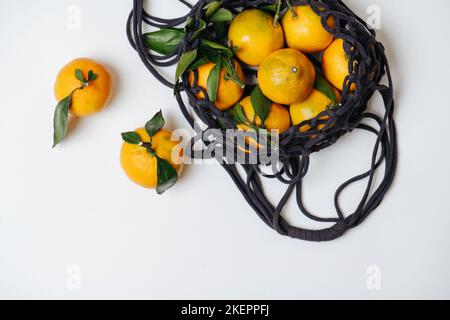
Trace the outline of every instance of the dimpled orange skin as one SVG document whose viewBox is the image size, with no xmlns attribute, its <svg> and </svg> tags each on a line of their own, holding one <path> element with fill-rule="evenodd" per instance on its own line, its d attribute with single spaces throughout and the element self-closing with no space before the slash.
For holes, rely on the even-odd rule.
<svg viewBox="0 0 450 320">
<path fill-rule="evenodd" d="M 344 43 L 343 39 L 337 39 L 323 52 L 322 66 L 323 72 L 327 80 L 337 88 L 342 91 L 343 90 L 345 78 L 349 75 L 349 61 L 344 50 Z M 357 88 L 355 83 L 350 86 L 350 90 L 353 91 Z"/>
<path fill-rule="evenodd" d="M 273 103 L 270 108 L 269 114 L 264 124 L 266 129 L 271 130 L 277 130 L 281 133 L 285 132 L 290 128 L 291 124 L 289 112 L 286 107 L 279 104 Z M 259 127 L 261 126 L 261 119 L 255 113 L 254 108 L 251 101 L 251 97 L 245 97 L 240 103 L 243 109 L 245 115 L 249 122 L 254 124 Z"/>
<path fill-rule="evenodd" d="M 274 102 L 284 105 L 289 105 L 306 99 L 312 90 L 315 79 L 315 70 L 313 65 L 303 53 L 293 49 L 282 49 L 274 52 L 264 59 L 259 68 L 258 73 L 258 83 L 264 95 Z"/>
<path fill-rule="evenodd" d="M 295 18 L 289 9 L 287 10 L 282 20 L 282 24 L 285 35 L 287 47 L 299 50 L 305 53 L 317 53 L 324 50 L 332 43 L 334 36 L 324 28 L 321 21 L 321 17 L 314 12 L 310 5 L 293 7 L 297 15 Z M 327 25 L 334 29 L 335 22 L 333 17 L 329 17 L 327 20 Z"/>
<path fill-rule="evenodd" d="M 157 159 L 150 154 L 144 147 L 138 145 L 134 145 L 124 142 L 121 151 L 121 165 L 128 178 L 135 183 L 145 188 L 152 189 L 157 188 Z M 140 128 L 135 131 L 140 135 L 143 142 L 152 142 L 153 149 L 159 157 L 171 163 L 180 176 L 183 166 L 181 161 L 182 155 L 182 150 L 178 156 L 177 154 L 175 159 L 172 158 L 173 149 L 180 143 L 176 141 L 171 141 L 172 132 L 167 130 L 160 130 L 151 139 L 144 128 Z"/>
<path fill-rule="evenodd" d="M 298 125 L 304 121 L 312 119 L 327 109 L 331 105 L 332 101 L 325 95 L 319 91 L 314 88 L 311 93 L 306 100 L 299 103 L 292 104 L 289 109 L 290 115 L 293 125 Z M 309 130 L 310 126 L 306 125 L 301 127 L 300 131 L 304 132 Z M 341 96 L 339 92 L 335 89 L 336 96 L 339 102 L 341 100 Z M 324 128 L 324 124 L 318 126 L 318 129 Z M 323 120 L 327 119 L 327 115 L 321 118 Z"/>
<path fill-rule="evenodd" d="M 279 24 L 275 27 L 273 26 L 274 18 L 266 12 L 255 9 L 243 11 L 235 17 L 231 23 L 228 34 L 228 38 L 234 46 L 238 47 L 237 56 L 240 60 L 249 65 L 256 66 L 260 64 L 264 58 L 272 52 L 280 49 L 284 47 L 284 35 L 282 27 Z"/>
<path fill-rule="evenodd" d="M 54 88 L 54 93 L 57 101 L 60 101 L 72 93 L 72 91 L 81 86 L 80 82 L 75 76 L 75 70 L 80 68 L 86 80 L 90 69 L 99 77 L 91 82 L 89 86 L 75 92 L 72 97 L 70 112 L 76 116 L 83 117 L 92 115 L 101 111 L 106 107 L 110 99 L 112 90 L 112 80 L 109 71 L 102 65 L 91 59 L 85 58 L 81 58 L 72 61 L 61 69 L 57 76 Z"/>
<path fill-rule="evenodd" d="M 241 98 L 244 92 L 244 88 L 241 88 L 237 83 L 230 79 L 229 80 L 225 79 L 226 70 L 223 67 L 220 76 L 219 83 L 215 105 L 221 110 L 226 110 L 230 108 L 236 104 Z M 198 85 L 206 90 L 208 78 L 211 71 L 214 67 L 213 63 L 209 62 L 209 63 L 203 65 L 198 68 Z M 245 84 L 245 76 L 241 66 L 237 61 L 233 61 L 235 62 L 235 69 L 241 81 Z M 194 72 L 191 71 L 189 75 L 189 83 L 192 87 L 194 83 Z M 201 92 L 197 94 L 197 98 L 204 99 L 204 94 Z"/>
</svg>

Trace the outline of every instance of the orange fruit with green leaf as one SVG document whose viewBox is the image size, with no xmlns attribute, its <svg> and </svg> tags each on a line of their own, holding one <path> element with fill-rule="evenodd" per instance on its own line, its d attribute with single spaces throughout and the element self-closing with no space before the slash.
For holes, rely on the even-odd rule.
<svg viewBox="0 0 450 320">
<path fill-rule="evenodd" d="M 275 130 L 282 133 L 288 130 L 291 126 L 291 122 L 289 112 L 287 108 L 279 104 L 272 102 L 266 98 L 264 102 L 255 98 L 255 92 L 252 96 L 248 96 L 241 100 L 239 104 L 242 109 L 243 114 L 246 118 L 237 125 L 239 129 L 246 131 L 253 128 L 262 128 L 268 130 Z M 259 89 L 257 87 L 254 92 Z M 264 118 L 264 122 L 260 120 Z"/>
<path fill-rule="evenodd" d="M 244 92 L 245 80 L 245 76 L 242 68 L 238 61 L 235 60 L 227 61 L 222 60 L 216 63 L 209 62 L 200 66 L 196 69 L 198 73 L 197 85 L 207 91 L 210 101 L 214 102 L 217 108 L 221 110 L 226 110 L 235 105 L 241 98 Z M 189 76 L 189 85 L 193 87 L 195 78 L 194 71 L 190 71 Z M 205 95 L 201 91 L 196 95 L 200 99 L 204 99 Z M 230 63 L 231 65 L 228 69 L 225 65 L 225 63 Z"/>
<path fill-rule="evenodd" d="M 110 74 L 106 67 L 91 59 L 81 58 L 72 61 L 62 68 L 58 74 L 56 80 L 54 87 L 54 93 L 56 98 L 59 102 L 56 108 L 54 116 L 54 147 L 66 138 L 68 131 L 69 111 L 73 116 L 82 117 L 89 116 L 99 112 L 106 107 L 110 99 L 112 91 L 112 79 Z"/>
<path fill-rule="evenodd" d="M 145 188 L 154 189 L 160 194 L 164 193 L 177 182 L 183 168 L 183 151 L 178 141 L 172 141 L 172 131 L 163 129 L 165 122 L 162 113 L 158 112 L 143 128 L 139 128 L 133 131 L 122 133 L 123 143 L 120 157 L 122 168 L 129 179 L 135 183 Z"/>
<path fill-rule="evenodd" d="M 329 108 L 337 108 L 342 98 L 340 92 L 329 83 L 318 70 L 314 88 L 310 95 L 304 100 L 290 105 L 289 110 L 293 125 L 299 125 L 305 121 L 313 119 Z M 305 132 L 311 129 L 309 125 L 300 126 L 300 131 Z M 319 124 L 317 128 L 320 131 L 324 126 L 324 124 Z M 327 120 L 329 116 L 323 116 L 320 120 Z"/>
<path fill-rule="evenodd" d="M 59 101 L 72 94 L 71 106 L 69 110 L 72 114 L 79 117 L 89 116 L 103 110 L 106 106 L 111 96 L 112 88 L 112 82 L 110 73 L 105 66 L 91 59 L 85 58 L 81 58 L 72 61 L 63 67 L 58 74 L 56 80 L 54 87 L 55 98 Z"/>
<path fill-rule="evenodd" d="M 243 99 L 231 109 L 228 112 L 229 117 L 234 121 L 238 129 L 244 132 L 245 137 L 244 141 L 248 144 L 258 149 L 263 147 L 263 145 L 256 141 L 263 137 L 265 145 L 269 141 L 272 134 L 280 134 L 286 131 L 290 128 L 291 124 L 289 112 L 286 107 L 271 101 L 263 95 L 258 85 L 253 90 L 251 94 Z M 248 149 L 242 146 L 238 146 L 239 149 L 247 153 L 251 153 Z M 261 134 L 263 136 L 257 136 Z"/>
</svg>

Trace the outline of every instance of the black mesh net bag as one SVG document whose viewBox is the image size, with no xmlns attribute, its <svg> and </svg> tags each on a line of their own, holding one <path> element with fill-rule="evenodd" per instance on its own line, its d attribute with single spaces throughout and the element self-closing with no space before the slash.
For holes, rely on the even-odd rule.
<svg viewBox="0 0 450 320">
<path fill-rule="evenodd" d="M 235 15 L 244 9 L 257 8 L 267 10 L 271 8 L 280 9 L 283 14 L 292 5 L 309 5 L 322 19 L 322 26 L 337 38 L 344 40 L 344 49 L 349 58 L 349 74 L 344 83 L 341 102 L 337 108 L 329 108 L 314 118 L 293 126 L 287 131 L 279 135 L 278 153 L 280 170 L 272 174 L 262 173 L 261 164 L 230 163 L 224 158 L 221 164 L 251 207 L 267 225 L 282 235 L 302 240 L 319 242 L 337 239 L 349 230 L 361 224 L 380 204 L 392 184 L 397 164 L 397 142 L 394 118 L 393 84 L 383 45 L 376 40 L 376 33 L 340 0 L 283 1 L 275 0 L 225 0 L 221 1 L 201 0 L 194 5 L 179 0 L 188 7 L 187 15 L 173 19 L 164 19 L 153 16 L 144 9 L 144 0 L 134 0 L 134 6 L 128 20 L 127 31 L 129 41 L 153 76 L 173 91 L 182 113 L 194 129 L 196 121 L 191 112 L 208 128 L 223 131 L 236 128 L 236 124 L 227 112 L 219 110 L 209 99 L 207 91 L 197 85 L 197 80 L 189 82 L 189 70 L 182 67 L 178 70 L 181 80 L 174 84 L 161 75 L 159 68 L 184 63 L 201 64 L 198 54 L 206 39 L 222 46 L 228 46 L 220 36 L 227 23 L 208 23 L 208 7 L 217 6 Z M 344 182 L 337 190 L 334 199 L 336 214 L 334 218 L 325 218 L 314 215 L 305 208 L 302 197 L 302 182 L 308 171 L 311 154 L 318 152 L 334 144 L 344 135 L 355 130 L 363 130 L 373 133 L 376 137 L 369 170 Z M 162 54 L 150 49 L 144 39 L 144 27 L 184 30 L 174 50 Z M 326 227 L 316 230 L 307 230 L 292 225 L 281 215 L 290 196 L 295 196 L 301 213 Z M 364 193 L 354 212 L 345 214 L 339 204 L 340 195 L 349 185 L 362 180 L 367 181 Z M 272 183 L 282 183 L 287 188 L 280 202 L 274 205 L 268 200 L 263 187 L 262 179 L 271 179 Z M 377 91 L 381 96 L 385 106 L 375 113 L 367 111 L 369 101 Z M 212 142 L 198 134 L 191 143 L 201 140 L 206 146 Z M 336 26 L 330 27 L 326 22 L 330 16 L 334 17 Z M 245 73 L 250 76 L 256 71 L 244 67 Z M 375 175 L 379 170 L 380 182 L 376 183 Z M 308 56 L 313 63 L 319 63 L 315 57 Z M 198 98 L 198 92 L 203 92 L 204 98 Z"/>
</svg>

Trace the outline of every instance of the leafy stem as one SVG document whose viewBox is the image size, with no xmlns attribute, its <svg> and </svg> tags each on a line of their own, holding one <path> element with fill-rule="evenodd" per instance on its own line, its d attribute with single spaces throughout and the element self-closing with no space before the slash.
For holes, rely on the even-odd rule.
<svg viewBox="0 0 450 320">
<path fill-rule="evenodd" d="M 290 12 L 291 12 L 292 17 L 295 18 L 298 16 L 290 0 L 286 0 L 286 2 Z"/>
<path fill-rule="evenodd" d="M 277 0 L 275 4 L 275 17 L 273 22 L 273 26 L 276 27 L 278 27 L 281 11 L 282 0 Z"/>
<path fill-rule="evenodd" d="M 153 148 L 153 146 L 151 142 L 142 142 L 140 145 L 146 149 L 148 153 L 155 157 L 157 156 L 156 153 L 156 152 Z"/>
<path fill-rule="evenodd" d="M 226 72 L 226 77 L 227 77 L 233 81 L 239 86 L 244 89 L 245 85 L 241 79 L 236 71 L 235 67 L 235 62 L 228 56 L 222 56 L 222 62 L 224 65 Z"/>
<path fill-rule="evenodd" d="M 272 101 L 267 98 L 262 92 L 259 86 L 256 86 L 252 92 L 250 97 L 251 99 L 251 103 L 255 112 L 255 116 L 257 115 L 260 119 L 262 128 L 263 127 L 265 127 L 265 122 L 267 118 L 269 115 L 272 103 Z"/>
<path fill-rule="evenodd" d="M 83 73 L 80 69 L 75 69 L 75 77 L 81 82 L 80 87 L 76 88 L 66 97 L 59 101 L 57 105 L 55 110 L 53 124 L 54 128 L 53 149 L 66 138 L 68 133 L 68 122 L 69 112 L 72 102 L 73 95 L 76 91 L 81 90 L 90 85 L 90 84 L 99 77 L 91 70 L 89 70 L 87 78 L 84 78 Z"/>
<path fill-rule="evenodd" d="M 87 79 L 86 77 L 85 79 L 83 73 L 80 69 L 76 69 L 75 71 L 75 75 L 77 79 L 81 82 L 81 86 L 77 89 L 82 89 L 90 85 L 92 81 L 96 80 L 98 76 L 91 70 L 89 70 Z"/>
</svg>

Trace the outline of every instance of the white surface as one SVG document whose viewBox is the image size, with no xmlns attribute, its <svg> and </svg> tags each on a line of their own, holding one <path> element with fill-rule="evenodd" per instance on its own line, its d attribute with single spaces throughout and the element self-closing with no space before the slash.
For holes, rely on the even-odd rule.
<svg viewBox="0 0 450 320">
<path fill-rule="evenodd" d="M 120 132 L 140 126 L 162 106 L 171 127 L 187 127 L 170 92 L 150 76 L 125 38 L 125 22 L 133 1 L 82 0 L 2 1 L 0 5 L 0 93 L 0 133 L 2 144 L 0 166 L 0 298 L 325 298 L 450 298 L 450 208 L 448 126 L 450 111 L 447 98 L 450 49 L 448 39 L 450 27 L 446 21 L 450 3 L 445 0 L 422 1 L 402 0 L 346 1 L 359 15 L 366 16 L 366 7 L 375 4 L 382 8 L 382 30 L 378 31 L 380 40 L 385 44 L 395 80 L 400 151 L 399 169 L 394 186 L 379 209 L 360 227 L 335 242 L 323 244 L 301 242 L 279 236 L 263 224 L 244 201 L 224 171 L 217 165 L 193 166 L 187 169 L 181 182 L 163 197 L 137 187 L 126 179 L 119 165 Z M 52 116 L 55 104 L 52 88 L 56 73 L 65 63 L 79 56 L 88 56 L 104 62 L 114 71 L 116 88 L 110 108 L 98 115 L 81 121 L 66 142 L 55 150 L 51 150 Z M 307 183 L 308 204 L 315 212 L 332 214 L 333 190 L 345 179 L 368 167 L 372 136 L 356 133 L 345 138 L 335 147 L 314 157 Z M 183 14 L 186 8 L 174 0 L 150 1 L 155 14 L 173 17 Z M 81 28 L 73 31 L 66 27 L 67 9 L 71 4 L 81 7 Z M 370 290 L 367 286 L 367 267 L 377 265 L 381 272 L 381 290 Z M 69 290 L 71 265 L 81 270 L 81 289 Z M 348 208 L 357 201 L 360 191 L 355 189 L 344 196 Z M 299 216 L 291 202 L 288 217 Z M 281 186 L 270 186 L 276 196 L 282 192 Z"/>
</svg>

